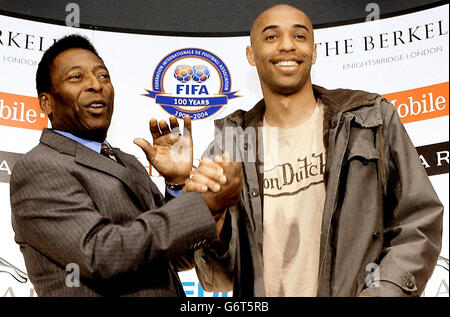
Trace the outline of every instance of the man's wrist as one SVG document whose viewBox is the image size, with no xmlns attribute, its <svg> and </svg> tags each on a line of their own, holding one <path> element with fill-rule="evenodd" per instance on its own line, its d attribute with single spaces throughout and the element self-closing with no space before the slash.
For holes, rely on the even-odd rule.
<svg viewBox="0 0 450 317">
<path fill-rule="evenodd" d="M 181 178 L 167 179 L 166 177 L 165 182 L 165 183 L 168 189 L 178 191 L 176 190 L 181 190 L 183 189 L 188 178 Z"/>
<path fill-rule="evenodd" d="M 172 191 L 180 191 L 184 188 L 185 184 L 185 183 L 176 184 L 172 183 L 168 183 L 166 182 L 167 189 L 171 190 Z"/>
</svg>

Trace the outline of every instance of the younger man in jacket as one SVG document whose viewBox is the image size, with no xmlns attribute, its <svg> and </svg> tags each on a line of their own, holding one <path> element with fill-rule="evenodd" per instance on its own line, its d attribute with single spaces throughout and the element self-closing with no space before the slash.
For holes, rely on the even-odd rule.
<svg viewBox="0 0 450 317">
<path fill-rule="evenodd" d="M 302 11 L 287 5 L 278 5 L 263 12 L 256 20 L 251 30 L 251 46 L 247 47 L 248 62 L 257 69 L 264 98 L 249 112 L 240 110 L 215 123 L 224 136 L 232 127 L 238 139 L 245 140 L 246 131 L 263 131 L 263 137 L 238 143 L 245 179 L 242 199 L 237 206 L 228 210 L 222 230 L 222 248 L 196 251 L 196 269 L 203 287 L 210 291 L 233 291 L 234 296 L 420 296 L 433 271 L 441 246 L 443 207 L 435 193 L 415 150 L 393 106 L 378 94 L 343 89 L 327 90 L 312 84 L 310 71 L 317 58 L 312 23 Z M 206 160 L 195 172 L 185 191 L 192 189 L 204 180 L 219 163 Z M 229 138 L 222 140 L 219 136 L 211 146 L 207 154 L 220 154 Z M 275 141 L 270 140 L 273 128 L 279 131 Z M 254 161 L 247 160 L 253 154 L 259 154 Z"/>
</svg>

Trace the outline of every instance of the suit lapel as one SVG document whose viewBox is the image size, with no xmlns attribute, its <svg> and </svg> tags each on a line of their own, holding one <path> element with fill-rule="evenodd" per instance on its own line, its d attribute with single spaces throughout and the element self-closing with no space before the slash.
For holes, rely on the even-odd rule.
<svg viewBox="0 0 450 317">
<path fill-rule="evenodd" d="M 142 192 L 146 202 L 147 209 L 157 208 L 165 203 L 165 199 L 156 185 L 151 179 L 148 170 L 139 162 L 137 158 L 132 155 L 125 153 L 121 151 L 117 148 L 113 148 L 113 152 L 119 160 L 132 174 L 141 192 Z"/>
<path fill-rule="evenodd" d="M 128 187 L 134 195 L 140 206 L 145 211 L 147 207 L 138 185 L 129 170 L 129 169 L 107 157 L 96 152 L 77 142 L 51 131 L 52 130 L 45 129 L 42 134 L 41 138 L 41 142 L 59 151 L 59 152 L 74 156 L 77 163 L 84 166 L 106 173 L 118 179 Z M 126 159 L 124 156 L 120 155 L 119 159 L 123 160 Z"/>
</svg>

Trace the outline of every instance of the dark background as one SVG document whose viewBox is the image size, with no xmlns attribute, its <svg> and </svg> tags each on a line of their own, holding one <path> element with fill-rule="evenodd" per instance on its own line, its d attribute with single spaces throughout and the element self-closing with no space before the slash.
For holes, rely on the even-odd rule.
<svg viewBox="0 0 450 317">
<path fill-rule="evenodd" d="M 253 20 L 265 9 L 280 3 L 286 3 L 298 7 L 308 14 L 316 28 L 363 21 L 369 13 L 365 11 L 367 3 L 377 3 L 380 9 L 381 18 L 393 16 L 431 7 L 449 2 L 440 0 L 322 0 L 288 0 L 284 1 L 264 0 L 133 0 L 125 1 L 111 0 L 0 0 L 0 14 L 65 25 L 66 16 L 70 13 L 65 11 L 67 4 L 72 3 L 78 4 L 80 8 L 80 21 L 81 27 L 115 31 L 169 35 L 204 36 L 221 36 L 248 35 Z M 0 30 L 5 27 L 0 25 Z"/>
</svg>

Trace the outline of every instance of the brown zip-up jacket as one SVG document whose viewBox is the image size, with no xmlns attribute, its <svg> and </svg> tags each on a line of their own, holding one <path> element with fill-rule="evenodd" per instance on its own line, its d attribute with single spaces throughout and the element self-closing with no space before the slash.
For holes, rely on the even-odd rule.
<svg viewBox="0 0 450 317">
<path fill-rule="evenodd" d="M 415 150 L 392 104 L 378 94 L 344 89 L 328 90 L 318 86 L 313 86 L 315 97 L 321 99 L 324 105 L 324 141 L 326 152 L 326 170 L 325 174 L 326 194 L 321 235 L 319 279 L 317 296 L 420 296 L 434 269 L 441 248 L 443 207 L 434 190 Z M 240 136 L 243 142 L 237 142 L 238 157 L 242 160 L 245 181 L 240 204 L 229 210 L 224 228 L 224 239 L 229 242 L 228 247 L 197 251 L 195 255 L 196 271 L 203 288 L 208 291 L 233 291 L 233 296 L 265 296 L 262 259 L 263 225 L 263 194 L 262 181 L 263 173 L 258 172 L 264 157 L 253 154 L 264 152 L 258 146 L 257 137 L 242 137 L 252 135 L 251 128 L 261 127 L 265 106 L 263 99 L 254 108 L 247 112 L 239 110 L 221 120 L 216 120 L 216 138 L 204 155 L 214 155 L 220 153 L 231 140 L 226 130 L 233 126 L 237 140 Z"/>
</svg>

